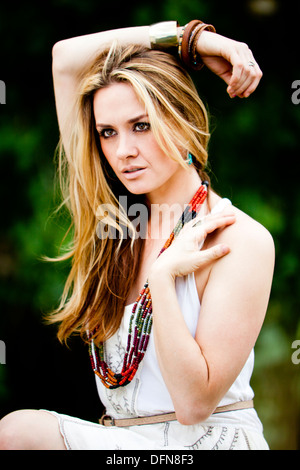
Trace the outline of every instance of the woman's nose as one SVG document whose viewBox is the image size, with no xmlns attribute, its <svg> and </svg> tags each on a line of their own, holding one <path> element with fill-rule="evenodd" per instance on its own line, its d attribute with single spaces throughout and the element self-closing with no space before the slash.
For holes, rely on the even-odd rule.
<svg viewBox="0 0 300 470">
<path fill-rule="evenodd" d="M 119 134 L 118 140 L 117 153 L 117 157 L 123 159 L 131 156 L 132 157 L 136 157 L 138 154 L 138 149 L 136 145 L 134 136 L 131 136 L 126 133 L 122 134 Z"/>
</svg>

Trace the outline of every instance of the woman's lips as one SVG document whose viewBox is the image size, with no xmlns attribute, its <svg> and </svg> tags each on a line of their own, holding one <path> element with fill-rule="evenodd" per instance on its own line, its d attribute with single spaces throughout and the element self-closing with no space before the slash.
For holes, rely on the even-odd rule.
<svg viewBox="0 0 300 470">
<path fill-rule="evenodd" d="M 137 167 L 135 168 L 129 168 L 122 171 L 122 173 L 126 179 L 133 179 L 140 176 L 142 174 L 146 171 L 146 168 Z"/>
</svg>

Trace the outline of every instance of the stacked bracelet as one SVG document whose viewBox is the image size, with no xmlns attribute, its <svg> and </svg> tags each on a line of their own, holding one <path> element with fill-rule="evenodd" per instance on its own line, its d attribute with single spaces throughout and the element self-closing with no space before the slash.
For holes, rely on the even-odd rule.
<svg viewBox="0 0 300 470">
<path fill-rule="evenodd" d="M 178 23 L 175 21 L 162 22 L 151 25 L 149 31 L 151 48 L 163 50 L 178 47 L 178 55 L 180 59 L 185 65 L 187 67 L 196 70 L 200 70 L 204 65 L 202 60 L 197 51 L 197 45 L 200 35 L 204 30 L 216 33 L 214 26 L 204 23 L 199 20 L 193 20 L 182 28 L 178 41 Z"/>
<path fill-rule="evenodd" d="M 186 66 L 195 70 L 200 70 L 204 65 L 202 60 L 200 56 L 197 51 L 197 45 L 199 38 L 201 34 L 204 30 L 216 33 L 214 26 L 204 23 L 199 20 L 194 20 L 186 25 L 182 38 L 181 49 L 181 59 Z"/>
<path fill-rule="evenodd" d="M 182 48 L 182 40 L 185 29 L 186 26 L 183 26 L 179 37 L 178 48 L 178 55 L 180 60 L 182 60 L 182 56 L 181 52 Z"/>
</svg>

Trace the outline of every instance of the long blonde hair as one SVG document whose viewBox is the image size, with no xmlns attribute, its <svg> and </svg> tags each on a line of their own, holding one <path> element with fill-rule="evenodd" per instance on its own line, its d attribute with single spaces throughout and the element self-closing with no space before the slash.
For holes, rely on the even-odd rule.
<svg viewBox="0 0 300 470">
<path fill-rule="evenodd" d="M 207 112 L 189 75 L 176 58 L 169 54 L 134 45 L 121 48 L 116 42 L 111 48 L 100 53 L 90 68 L 82 75 L 76 103 L 69 120 L 69 139 L 59 146 L 59 172 L 64 200 L 72 216 L 73 244 L 65 255 L 60 256 L 57 260 L 72 259 L 72 264 L 59 307 L 50 317 L 50 322 L 60 322 L 58 336 L 61 341 L 66 341 L 71 334 L 77 332 L 85 338 L 86 330 L 93 331 L 96 344 L 106 340 L 116 331 L 120 324 L 129 291 L 137 273 L 139 259 L 143 246 L 143 240 L 134 236 L 136 230 L 118 198 L 125 194 L 131 202 L 137 200 L 113 176 L 101 149 L 95 126 L 93 110 L 93 96 L 96 91 L 113 83 L 124 82 L 130 84 L 146 107 L 152 132 L 166 155 L 183 165 L 188 166 L 182 155 L 183 148 L 194 156 L 194 165 L 202 178 L 209 179 L 205 173 L 209 135 Z M 103 215 L 99 209 L 109 206 L 110 210 L 105 213 L 106 226 L 114 229 L 117 237 L 98 237 L 97 232 L 99 220 Z"/>
</svg>

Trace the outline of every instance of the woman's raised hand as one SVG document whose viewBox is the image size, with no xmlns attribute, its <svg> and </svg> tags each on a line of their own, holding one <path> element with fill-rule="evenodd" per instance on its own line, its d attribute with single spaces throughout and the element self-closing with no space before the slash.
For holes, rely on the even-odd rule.
<svg viewBox="0 0 300 470">
<path fill-rule="evenodd" d="M 254 92 L 258 85 L 262 76 L 262 72 L 247 44 L 230 39 L 215 33 L 204 31 L 200 36 L 197 46 L 197 50 L 205 65 L 213 72 L 225 81 L 228 84 L 227 91 L 231 98 L 236 96 L 243 98 L 247 97 Z"/>
</svg>

